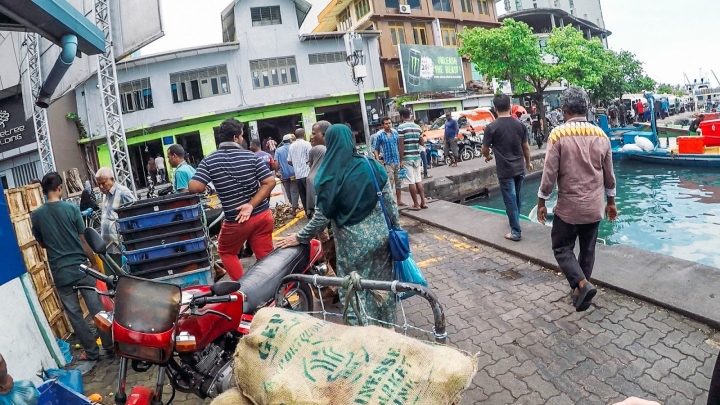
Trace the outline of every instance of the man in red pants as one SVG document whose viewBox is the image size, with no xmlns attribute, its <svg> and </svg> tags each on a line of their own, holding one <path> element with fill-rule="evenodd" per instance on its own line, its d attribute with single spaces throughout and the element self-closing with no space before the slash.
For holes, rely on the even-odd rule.
<svg viewBox="0 0 720 405">
<path fill-rule="evenodd" d="M 196 193 L 203 193 L 207 184 L 212 182 L 216 189 L 224 211 L 225 217 L 218 240 L 218 252 L 225 268 L 233 280 L 242 278 L 243 270 L 238 255 L 247 240 L 258 261 L 273 251 L 272 233 L 275 221 L 269 208 L 269 197 L 275 185 L 275 180 L 264 161 L 251 152 L 241 147 L 243 139 L 243 125 L 233 118 L 223 121 L 218 132 L 220 143 L 217 150 L 202 160 L 189 184 L 189 191 Z"/>
</svg>

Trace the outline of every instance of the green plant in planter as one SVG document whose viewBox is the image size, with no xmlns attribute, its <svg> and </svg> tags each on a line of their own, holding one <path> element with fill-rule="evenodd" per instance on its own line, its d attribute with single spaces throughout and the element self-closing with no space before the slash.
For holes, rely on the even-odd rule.
<svg viewBox="0 0 720 405">
<path fill-rule="evenodd" d="M 79 135 L 81 139 L 89 137 L 86 130 L 84 124 L 78 115 L 74 113 L 68 113 L 66 116 L 67 119 L 74 121 L 75 124 L 79 133 Z"/>
</svg>

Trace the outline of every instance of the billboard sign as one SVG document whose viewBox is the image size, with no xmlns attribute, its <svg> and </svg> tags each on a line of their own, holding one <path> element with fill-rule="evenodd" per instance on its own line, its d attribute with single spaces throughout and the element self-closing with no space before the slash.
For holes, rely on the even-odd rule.
<svg viewBox="0 0 720 405">
<path fill-rule="evenodd" d="M 405 44 L 399 44 L 399 52 L 404 84 L 406 93 L 429 92 L 456 90 L 464 90 L 465 82 L 462 64 L 462 59 L 457 53 L 457 48 L 449 47 Z"/>
<path fill-rule="evenodd" d="M 35 143 L 36 141 L 34 126 L 31 120 L 25 120 L 22 96 L 16 95 L 0 100 L 0 153 L 4 153 L 17 148 Z"/>
</svg>

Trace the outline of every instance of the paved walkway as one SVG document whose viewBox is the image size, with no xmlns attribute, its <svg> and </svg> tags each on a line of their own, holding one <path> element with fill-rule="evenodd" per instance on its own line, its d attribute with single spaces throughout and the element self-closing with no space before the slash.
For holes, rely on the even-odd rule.
<svg viewBox="0 0 720 405">
<path fill-rule="evenodd" d="M 478 245 L 455 234 L 403 218 L 403 227 L 410 232 L 414 255 L 446 311 L 450 344 L 470 353 L 478 353 L 479 370 L 461 404 L 608 404 L 631 395 L 659 400 L 663 404 L 704 404 L 720 337 L 717 331 L 679 315 L 607 290 L 601 290 L 596 299 L 594 308 L 580 315 L 572 310 L 565 280 L 557 274 L 492 248 Z M 117 361 L 104 363 L 84 379 L 86 392 L 106 395 L 116 389 Z M 410 323 L 428 329 L 432 318 L 429 307 L 421 298 L 413 297 L 404 304 Z M 154 373 L 144 374 L 129 373 L 128 388 L 138 383 L 151 385 Z M 209 404 L 191 395 L 178 394 L 173 404 Z M 307 221 L 303 219 L 286 231 L 295 231 Z M 112 404 L 112 397 L 107 397 L 103 404 Z"/>
</svg>

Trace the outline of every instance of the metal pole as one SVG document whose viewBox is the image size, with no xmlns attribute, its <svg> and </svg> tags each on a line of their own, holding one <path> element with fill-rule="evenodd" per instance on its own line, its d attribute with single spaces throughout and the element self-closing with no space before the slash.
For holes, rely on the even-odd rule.
<svg viewBox="0 0 720 405">
<path fill-rule="evenodd" d="M 370 142 L 370 137 L 369 124 L 367 115 L 367 111 L 362 79 L 360 79 L 357 86 L 358 88 L 358 92 L 361 111 L 362 111 L 363 127 L 365 135 L 365 139 L 368 146 L 369 153 L 372 153 Z"/>
</svg>

